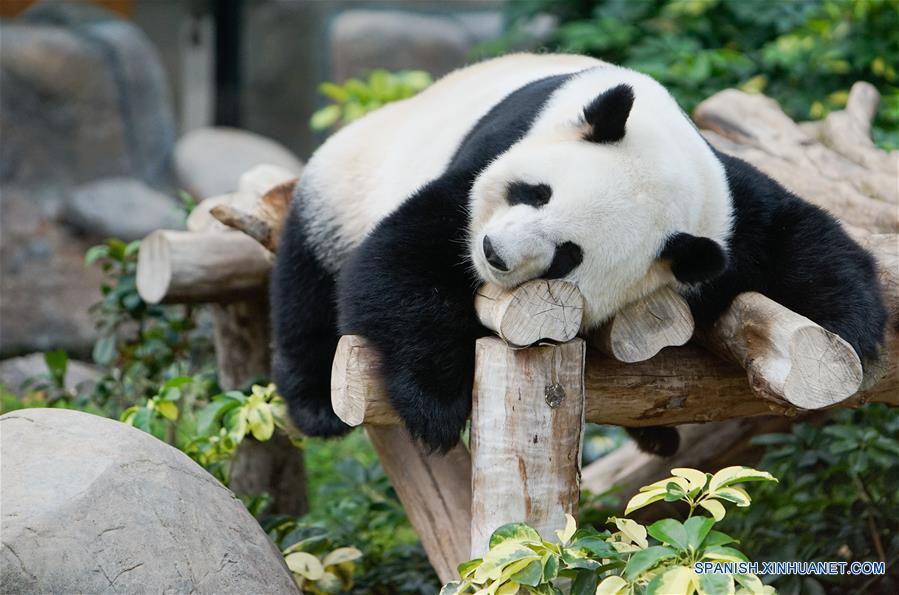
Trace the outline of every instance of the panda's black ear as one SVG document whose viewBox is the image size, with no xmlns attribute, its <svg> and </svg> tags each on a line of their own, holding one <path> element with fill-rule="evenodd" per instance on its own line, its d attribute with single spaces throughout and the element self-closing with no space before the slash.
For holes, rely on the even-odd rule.
<svg viewBox="0 0 899 595">
<path fill-rule="evenodd" d="M 634 101 L 634 94 L 631 85 L 621 84 L 605 91 L 584 108 L 584 119 L 590 125 L 590 129 L 585 138 L 590 141 L 600 143 L 609 143 L 619 141 L 624 137 L 626 124 Z"/>
<path fill-rule="evenodd" d="M 720 244 L 707 237 L 699 237 L 686 233 L 679 232 L 669 237 L 658 258 L 670 261 L 672 272 L 677 280 L 686 284 L 693 284 L 707 281 L 721 274 L 727 266 L 727 256 Z"/>
</svg>

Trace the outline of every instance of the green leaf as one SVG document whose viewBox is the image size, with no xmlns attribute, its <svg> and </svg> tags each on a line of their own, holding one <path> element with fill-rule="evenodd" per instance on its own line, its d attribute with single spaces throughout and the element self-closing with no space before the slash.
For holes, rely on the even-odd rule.
<svg viewBox="0 0 899 595">
<path fill-rule="evenodd" d="M 731 575 L 725 574 L 705 573 L 698 577 L 697 589 L 701 595 L 734 595 L 735 591 L 734 579 Z"/>
<path fill-rule="evenodd" d="M 523 585 L 536 586 L 540 583 L 543 578 L 543 565 L 540 559 L 536 559 L 529 562 L 523 569 L 519 570 L 510 576 L 509 580 Z"/>
<path fill-rule="evenodd" d="M 595 595 L 623 595 L 627 590 L 629 586 L 627 581 L 617 575 L 613 575 L 605 578 L 598 586 Z"/>
<path fill-rule="evenodd" d="M 632 555 L 628 561 L 623 574 L 624 578 L 629 581 L 635 580 L 646 571 L 651 569 L 663 561 L 676 557 L 677 553 L 674 549 L 666 546 L 651 546 Z"/>
<path fill-rule="evenodd" d="M 703 552 L 702 559 L 708 559 L 735 562 L 748 562 L 746 556 L 739 551 L 733 548 L 722 546 L 713 546 L 711 547 L 707 547 Z"/>
<path fill-rule="evenodd" d="M 541 539 L 537 531 L 524 523 L 508 523 L 497 528 L 493 533 L 490 538 L 488 547 L 491 549 L 505 542 L 510 541 L 522 543 L 523 542 L 540 542 Z"/>
<path fill-rule="evenodd" d="M 580 552 L 582 551 L 565 548 L 562 550 L 561 559 L 562 561 L 568 569 L 587 569 L 593 571 L 597 570 L 600 566 L 600 562 L 587 557 Z"/>
<path fill-rule="evenodd" d="M 627 515 L 654 502 L 664 499 L 666 495 L 666 490 L 663 486 L 662 488 L 655 488 L 649 491 L 643 491 L 638 493 L 629 500 L 624 513 Z"/>
<path fill-rule="evenodd" d="M 751 499 L 746 491 L 739 487 L 726 487 L 724 488 L 720 488 L 710 493 L 710 497 L 721 499 L 735 503 L 739 507 L 750 507 Z"/>
<path fill-rule="evenodd" d="M 322 82 L 318 88 L 319 92 L 338 103 L 342 103 L 348 100 L 349 95 L 348 91 L 341 86 L 331 82 Z"/>
<path fill-rule="evenodd" d="M 322 565 L 318 558 L 313 555 L 306 552 L 295 552 L 285 556 L 285 561 L 289 569 L 293 572 L 309 580 L 316 581 L 322 578 L 324 574 L 324 570 Z"/>
<path fill-rule="evenodd" d="M 53 380 L 55 385 L 60 388 L 65 388 L 65 379 L 67 372 L 68 356 L 64 350 L 57 350 L 44 353 L 44 361 Z"/>
<path fill-rule="evenodd" d="M 498 579 L 501 575 L 503 568 L 513 562 L 524 559 L 534 558 L 537 555 L 532 550 L 514 541 L 506 541 L 490 549 L 484 556 L 482 562 L 478 567 L 474 575 L 475 582 L 482 582 L 489 579 L 494 580 Z"/>
<path fill-rule="evenodd" d="M 577 529 L 575 520 L 572 515 L 566 513 L 566 525 L 564 529 L 554 531 L 559 539 L 560 543 L 564 544 L 567 543 L 574 534 Z"/>
<path fill-rule="evenodd" d="M 741 466 L 732 466 L 722 469 L 713 475 L 709 482 L 709 491 L 713 492 L 721 488 L 735 484 L 751 481 L 778 481 L 770 473 Z"/>
<path fill-rule="evenodd" d="M 462 595 L 467 591 L 471 583 L 460 581 L 453 581 L 446 584 L 440 589 L 439 595 Z"/>
<path fill-rule="evenodd" d="M 684 525 L 672 518 L 658 520 L 647 528 L 649 535 L 667 545 L 673 546 L 685 551 L 688 547 L 688 537 Z"/>
<path fill-rule="evenodd" d="M 177 421 L 179 412 L 177 405 L 171 401 L 157 401 L 155 409 L 164 417 L 172 421 Z"/>
<path fill-rule="evenodd" d="M 106 245 L 96 245 L 88 249 L 85 254 L 85 266 L 88 267 L 100 259 L 109 256 L 109 247 Z"/>
<path fill-rule="evenodd" d="M 235 400 L 225 399 L 217 399 L 202 408 L 197 415 L 197 433 L 202 436 L 209 435 L 217 421 L 222 416 L 229 411 L 240 406 L 240 402 Z"/>
<path fill-rule="evenodd" d="M 461 564 L 457 567 L 457 571 L 461 578 L 465 578 L 475 570 L 482 561 L 482 559 L 478 558 Z"/>
<path fill-rule="evenodd" d="M 553 553 L 549 552 L 544 555 L 543 563 L 542 580 L 545 582 L 549 582 L 557 577 L 559 570 L 560 557 Z"/>
<path fill-rule="evenodd" d="M 334 126 L 341 118 L 342 111 L 340 105 L 330 105 L 314 112 L 310 119 L 310 127 L 315 131 L 324 131 Z"/>
<path fill-rule="evenodd" d="M 116 337 L 113 335 L 106 335 L 99 338 L 94 345 L 92 355 L 93 359 L 97 364 L 106 366 L 112 362 L 116 355 Z"/>
<path fill-rule="evenodd" d="M 590 570 L 582 570 L 577 573 L 576 577 L 571 586 L 570 595 L 595 595 L 596 589 L 597 589 L 598 579 L 597 573 Z"/>
<path fill-rule="evenodd" d="M 648 584 L 646 590 L 647 595 L 687 595 L 693 592 L 697 577 L 692 568 L 681 566 L 675 566 L 655 576 Z"/>
<path fill-rule="evenodd" d="M 726 512 L 724 506 L 716 500 L 712 499 L 706 499 L 698 504 L 712 514 L 715 521 L 721 521 L 725 516 Z"/>
<path fill-rule="evenodd" d="M 354 547 L 342 547 L 334 550 L 327 554 L 322 561 L 322 565 L 326 567 L 356 560 L 362 557 L 362 552 Z"/>
<path fill-rule="evenodd" d="M 695 552 L 699 549 L 715 522 L 713 518 L 701 516 L 695 516 L 686 520 L 683 525 L 687 535 L 687 542 L 690 549 Z"/>
<path fill-rule="evenodd" d="M 647 532 L 646 528 L 637 522 L 630 519 L 618 518 L 609 519 L 614 522 L 620 531 L 632 542 L 641 548 L 645 548 L 649 545 L 646 538 Z"/>
<path fill-rule="evenodd" d="M 676 477 L 682 477 L 688 481 L 688 486 L 687 493 L 695 490 L 704 488 L 708 480 L 708 474 L 698 470 L 690 468 L 675 468 L 671 470 L 672 475 Z"/>
<path fill-rule="evenodd" d="M 736 540 L 723 532 L 712 530 L 707 536 L 704 543 L 705 547 L 723 545 L 736 542 Z"/>
<path fill-rule="evenodd" d="M 612 546 L 599 536 L 587 536 L 575 540 L 569 545 L 573 549 L 583 549 L 588 551 L 597 557 L 606 559 L 618 557 L 618 553 Z"/>
</svg>

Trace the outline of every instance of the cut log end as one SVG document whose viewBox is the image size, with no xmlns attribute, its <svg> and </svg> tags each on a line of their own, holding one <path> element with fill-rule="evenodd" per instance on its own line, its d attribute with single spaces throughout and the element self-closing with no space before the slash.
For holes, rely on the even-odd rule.
<svg viewBox="0 0 899 595">
<path fill-rule="evenodd" d="M 632 363 L 647 360 L 659 353 L 665 347 L 683 345 L 689 341 L 694 332 L 694 321 L 688 304 L 682 296 L 669 287 L 664 287 L 643 299 L 624 307 L 613 319 L 598 330 L 593 336 L 593 345 L 599 348 L 608 355 L 621 362 Z"/>
<path fill-rule="evenodd" d="M 863 378 L 862 363 L 850 344 L 840 337 L 817 326 L 806 326 L 796 331 L 790 342 L 791 366 L 784 383 L 783 396 L 786 401 L 798 408 L 812 410 L 831 406 L 849 398 L 857 392 L 861 386 Z"/>
<path fill-rule="evenodd" d="M 523 347 L 545 340 L 563 342 L 570 340 L 576 336 L 582 324 L 584 305 L 583 298 L 575 285 L 567 281 L 555 280 L 536 280 L 525 283 L 514 289 L 507 290 L 491 284 L 483 285 L 475 297 L 475 306 L 482 324 L 492 330 L 510 346 Z"/>
<path fill-rule="evenodd" d="M 164 232 L 156 231 L 144 238 L 141 242 L 138 258 L 136 281 L 138 292 L 144 301 L 151 304 L 161 303 L 167 294 L 172 278 L 172 267 L 170 247 Z"/>
</svg>

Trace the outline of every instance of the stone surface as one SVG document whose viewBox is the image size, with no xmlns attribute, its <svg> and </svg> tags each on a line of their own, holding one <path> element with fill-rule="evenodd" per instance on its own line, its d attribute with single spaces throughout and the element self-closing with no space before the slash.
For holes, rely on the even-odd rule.
<svg viewBox="0 0 899 595">
<path fill-rule="evenodd" d="M 2 539 L 0 583 L 1 593 L 98 593 L 102 592 L 227 593 L 297 593 L 281 555 L 242 504 L 230 491 L 182 453 L 147 434 L 118 422 L 74 411 L 54 409 L 31 409 L 12 412 L 0 417 L 0 439 L 2 443 Z"/>
<path fill-rule="evenodd" d="M 283 167 L 299 176 L 303 165 L 292 153 L 277 142 L 247 131 L 223 127 L 195 129 L 180 139 L 175 147 L 175 165 L 180 185 L 193 194 L 197 200 L 237 191 L 241 174 L 258 165 L 269 164 Z"/>
<path fill-rule="evenodd" d="M 29 355 L 12 358 L 0 361 L 0 383 L 8 389 L 14 392 L 19 393 L 23 391 L 25 383 L 39 377 L 45 376 L 49 373 L 42 353 L 34 353 Z M 66 389 L 73 390 L 82 389 L 86 391 L 95 383 L 102 373 L 98 366 L 70 359 L 67 363 L 67 372 L 65 380 Z"/>
<path fill-rule="evenodd" d="M 14 20 L 4 22 L 0 45 L 0 77 L 3 81 L 0 108 L 0 183 L 63 187 L 107 176 L 128 175 L 160 187 L 170 182 L 170 161 L 175 131 L 167 82 L 154 47 L 136 26 L 110 13 L 81 2 L 40 2 Z"/>
<path fill-rule="evenodd" d="M 95 336 L 94 323 L 88 311 L 90 305 L 100 300 L 101 273 L 97 267 L 84 268 L 84 253 L 94 242 L 57 223 L 58 214 L 54 202 L 37 197 L 33 193 L 4 187 L 0 199 L 0 357 L 53 349 L 64 349 L 72 356 L 89 356 Z"/>
<path fill-rule="evenodd" d="M 180 229 L 184 227 L 183 214 L 179 212 L 174 199 L 149 187 L 138 179 L 118 177 L 100 179 L 75 188 L 67 202 L 64 212 L 65 220 L 76 229 L 92 237 L 103 238 L 113 237 L 128 241 L 141 239 L 156 229 Z"/>
<path fill-rule="evenodd" d="M 500 12 L 483 12 L 436 15 L 421 14 L 408 11 L 359 9 L 345 11 L 334 19 L 330 29 L 331 75 L 334 80 L 341 81 L 353 77 L 363 77 L 374 68 L 385 68 L 389 70 L 414 69 L 426 70 L 436 78 L 466 63 L 469 50 L 478 43 L 497 36 L 503 27 Z"/>
</svg>

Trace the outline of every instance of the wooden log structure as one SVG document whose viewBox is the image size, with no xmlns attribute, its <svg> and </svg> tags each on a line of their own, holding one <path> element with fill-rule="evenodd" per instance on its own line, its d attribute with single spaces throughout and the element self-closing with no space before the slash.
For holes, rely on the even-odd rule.
<svg viewBox="0 0 899 595">
<path fill-rule="evenodd" d="M 581 326 L 584 300 L 574 286 L 563 281 L 533 281 L 510 291 L 487 285 L 478 290 L 474 303 L 482 324 L 496 334 L 477 341 L 470 448 L 459 446 L 445 456 L 427 454 L 411 440 L 389 403 L 378 374 L 378 356 L 361 337 L 342 336 L 335 354 L 331 376 L 332 404 L 337 415 L 351 426 L 364 425 L 442 581 L 454 579 L 456 564 L 485 551 L 487 535 L 501 522 L 526 521 L 546 536 L 564 523 L 564 514 L 576 510 L 580 477 L 581 432 L 584 420 L 632 427 L 722 422 L 710 431 L 705 427 L 688 427 L 677 466 L 705 466 L 717 441 L 737 441 L 730 454 L 744 453 L 745 440 L 760 428 L 780 428 L 798 413 L 879 401 L 899 406 L 899 236 L 899 197 L 896 189 L 897 155 L 881 152 L 870 142 L 870 124 L 879 98 L 872 86 L 860 82 L 853 87 L 847 107 L 819 123 L 797 125 L 770 99 L 729 89 L 702 102 L 693 115 L 708 140 L 719 149 L 749 161 L 804 198 L 831 211 L 877 259 L 892 321 L 883 358 L 863 365 L 846 341 L 759 293 L 740 294 L 718 323 L 688 344 L 694 323 L 684 299 L 668 287 L 625 307 L 586 340 L 576 337 Z M 271 168 L 230 195 L 202 202 L 188 236 L 163 231 L 149 238 L 138 267 L 138 289 L 147 301 L 241 302 L 264 284 L 292 192 L 292 175 Z M 628 486 L 652 481 L 669 469 L 667 464 L 623 449 L 584 474 L 592 490 L 630 477 Z"/>
</svg>

